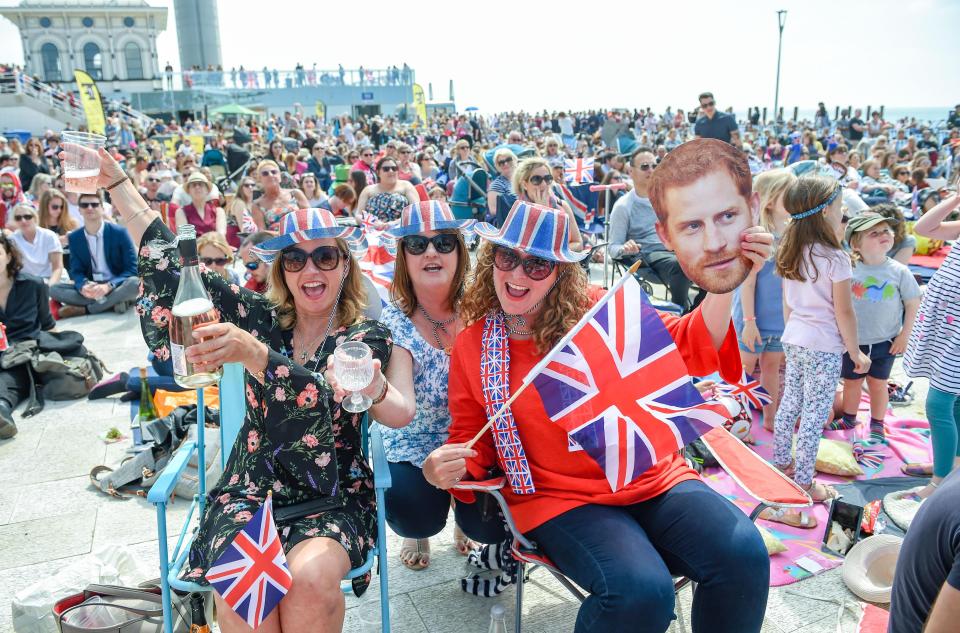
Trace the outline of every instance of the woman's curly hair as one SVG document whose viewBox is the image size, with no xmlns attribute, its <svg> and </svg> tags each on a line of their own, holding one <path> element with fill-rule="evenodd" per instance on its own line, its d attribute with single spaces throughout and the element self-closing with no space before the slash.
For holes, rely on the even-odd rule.
<svg viewBox="0 0 960 633">
<path fill-rule="evenodd" d="M 561 340 L 592 306 L 587 290 L 587 279 L 580 264 L 561 263 L 557 265 L 558 280 L 543 301 L 543 308 L 535 322 L 531 324 L 534 332 L 534 338 L 539 352 L 545 354 Z M 476 267 L 461 303 L 460 314 L 466 326 L 486 317 L 489 313 L 500 310 L 501 306 L 495 290 L 493 275 L 493 245 L 488 242 L 481 245 L 477 255 Z"/>
</svg>

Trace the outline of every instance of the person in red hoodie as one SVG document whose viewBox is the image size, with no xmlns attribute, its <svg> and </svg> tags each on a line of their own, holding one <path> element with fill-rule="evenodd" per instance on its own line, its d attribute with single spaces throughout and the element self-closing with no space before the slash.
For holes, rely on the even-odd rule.
<svg viewBox="0 0 960 633">
<path fill-rule="evenodd" d="M 18 204 L 26 201 L 19 178 L 16 173 L 9 171 L 0 173 L 0 229 L 7 226 L 8 220 L 12 220 L 7 216 L 13 209 Z"/>
<path fill-rule="evenodd" d="M 674 616 L 673 575 L 683 575 L 698 583 L 691 609 L 694 632 L 749 633 L 761 630 L 769 585 L 769 559 L 757 529 L 742 511 L 706 485 L 676 452 L 613 492 L 604 469 L 584 451 L 571 451 L 566 431 L 550 420 L 538 395 L 531 388 L 518 395 L 509 409 L 515 422 L 506 421 L 512 461 L 527 464 L 502 490 L 517 526 L 562 572 L 590 593 L 578 612 L 575 633 L 623 631 L 665 632 Z M 569 251 L 565 213 L 518 201 L 500 231 L 481 223 L 475 229 L 486 242 L 478 253 L 474 285 L 465 292 L 460 315 L 468 325 L 455 342 L 449 374 L 449 404 L 452 417 L 448 443 L 432 452 L 422 467 L 426 479 L 437 488 L 449 489 L 462 479 L 483 480 L 506 463 L 490 432 L 485 432 L 471 450 L 465 446 L 487 423 L 489 411 L 497 410 L 497 384 L 506 383 L 511 394 L 518 390 L 524 377 L 583 316 L 597 299 L 577 262 L 586 255 Z M 665 245 L 676 250 L 686 274 L 708 293 L 699 307 L 683 317 L 660 315 L 691 376 L 703 376 L 717 371 L 728 380 L 738 379 L 742 371 L 731 321 L 732 290 L 771 254 L 772 236 L 754 226 L 758 209 L 745 156 L 724 142 L 704 139 L 673 150 L 661 165 L 661 183 L 652 185 L 651 198 Z M 472 494 L 454 490 L 458 500 L 472 501 Z M 483 371 L 495 379 L 485 383 Z"/>
</svg>

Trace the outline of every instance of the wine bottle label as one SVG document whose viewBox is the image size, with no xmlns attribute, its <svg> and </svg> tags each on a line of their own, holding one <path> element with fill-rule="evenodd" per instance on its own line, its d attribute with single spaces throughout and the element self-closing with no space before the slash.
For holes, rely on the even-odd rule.
<svg viewBox="0 0 960 633">
<path fill-rule="evenodd" d="M 174 375 L 187 375 L 187 365 L 185 357 L 185 349 L 183 345 L 176 344 L 171 342 L 170 346 L 171 350 L 171 358 Z"/>
</svg>

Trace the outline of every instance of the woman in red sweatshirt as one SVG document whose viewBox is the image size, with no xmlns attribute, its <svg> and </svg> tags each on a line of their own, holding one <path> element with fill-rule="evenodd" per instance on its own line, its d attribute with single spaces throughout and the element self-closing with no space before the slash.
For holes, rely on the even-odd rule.
<svg viewBox="0 0 960 633">
<path fill-rule="evenodd" d="M 497 426 L 498 447 L 490 430 L 470 449 L 464 447 L 551 348 L 574 326 L 599 297 L 591 290 L 577 261 L 586 255 L 567 249 L 567 215 L 548 208 L 518 201 L 500 231 L 482 223 L 475 229 L 486 241 L 479 252 L 474 284 L 466 294 L 460 311 L 467 326 L 454 345 L 449 378 L 449 403 L 452 419 L 448 444 L 433 451 L 422 468 L 429 483 L 446 490 L 464 478 L 483 481 L 493 469 L 504 470 L 504 451 L 519 465 L 503 490 L 517 525 L 566 575 L 591 593 L 579 611 L 575 631 L 665 631 L 674 617 L 673 575 L 684 575 L 697 582 L 692 615 L 694 632 L 743 633 L 761 630 L 768 589 L 769 562 L 761 537 L 751 521 L 735 506 L 705 485 L 677 453 L 663 459 L 614 493 L 602 468 L 583 451 L 571 452 L 567 432 L 548 418 L 540 399 L 532 389 L 524 391 L 511 405 L 512 416 Z M 730 324 L 730 295 L 708 295 L 699 308 L 682 317 L 661 315 L 692 376 L 717 372 L 736 380 L 741 371 L 736 336 Z M 759 253 L 764 247 L 743 243 L 743 248 Z M 453 493 L 465 502 L 473 499 L 461 492 Z"/>
</svg>

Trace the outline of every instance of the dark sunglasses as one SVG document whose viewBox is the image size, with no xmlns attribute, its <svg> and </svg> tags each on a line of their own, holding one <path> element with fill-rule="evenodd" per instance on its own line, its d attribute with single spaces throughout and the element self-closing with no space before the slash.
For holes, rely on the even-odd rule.
<svg viewBox="0 0 960 633">
<path fill-rule="evenodd" d="M 64 209 L 62 204 L 56 205 L 52 204 L 48 204 L 48 209 L 53 210 L 60 210 Z"/>
<path fill-rule="evenodd" d="M 701 107 L 707 108 L 708 107 L 714 107 L 715 105 L 715 101 L 709 101 L 709 102 L 701 104 Z"/>
<path fill-rule="evenodd" d="M 18 215 L 14 215 L 14 220 L 19 222 L 20 221 L 24 221 L 29 220 L 34 218 L 34 215 L 30 214 L 22 215 L 16 214 Z"/>
<path fill-rule="evenodd" d="M 308 258 L 312 260 L 315 267 L 321 270 L 333 270 L 339 265 L 342 252 L 337 246 L 319 246 L 310 253 L 298 248 L 291 248 L 281 252 L 281 263 L 284 270 L 288 272 L 300 272 L 305 266 Z"/>
<path fill-rule="evenodd" d="M 261 263 L 260 261 L 252 261 L 250 262 L 245 262 L 244 265 L 246 269 L 251 271 L 256 270 L 260 267 Z"/>
<path fill-rule="evenodd" d="M 362 153 L 362 157 L 371 157 L 375 155 L 372 153 L 364 153 L 363 155 Z"/>
<path fill-rule="evenodd" d="M 538 175 L 534 175 L 530 177 L 529 182 L 535 186 L 538 186 L 544 182 L 548 183 L 548 184 L 553 182 L 554 178 L 552 175 L 549 174 L 545 176 Z"/>
<path fill-rule="evenodd" d="M 642 171 L 648 171 L 653 169 L 656 167 L 656 163 L 642 163 L 635 166 Z"/>
<path fill-rule="evenodd" d="M 199 259 L 204 265 L 209 266 L 215 265 L 220 266 L 225 266 L 230 260 L 224 257 L 210 258 L 203 257 Z"/>
<path fill-rule="evenodd" d="M 148 183 L 149 182 L 161 182 L 161 180 L 160 178 L 150 177 L 146 179 Z"/>
<path fill-rule="evenodd" d="M 542 280 L 549 276 L 556 266 L 556 262 L 537 257 L 532 257 L 522 258 L 512 250 L 498 246 L 494 248 L 494 263 L 495 267 L 504 272 L 509 272 L 521 265 L 525 274 L 531 279 L 537 281 Z"/>
<path fill-rule="evenodd" d="M 82 209 L 93 208 L 99 208 L 102 204 L 99 202 L 79 202 L 78 207 Z"/>
<path fill-rule="evenodd" d="M 507 159 L 502 159 L 497 161 L 497 166 L 502 166 L 513 162 L 513 158 L 505 158 Z"/>
<path fill-rule="evenodd" d="M 436 251 L 441 254 L 447 254 L 453 252 L 457 246 L 457 237 L 452 234 L 439 234 L 429 238 L 422 235 L 412 235 L 403 237 L 402 242 L 405 250 L 408 254 L 415 255 L 422 255 L 427 249 L 430 243 L 432 243 Z"/>
<path fill-rule="evenodd" d="M 385 165 L 381 166 L 380 171 L 385 172 L 393 172 L 398 171 L 398 167 L 395 165 Z"/>
</svg>

